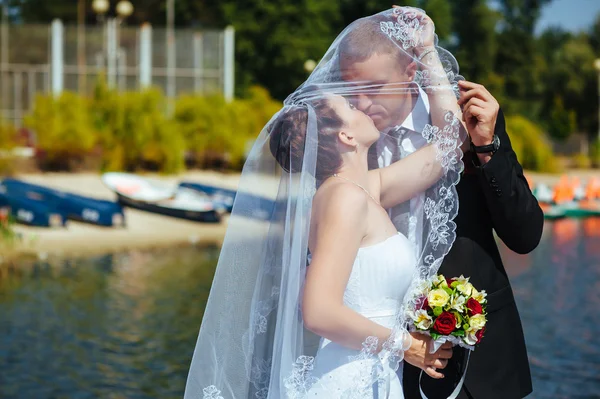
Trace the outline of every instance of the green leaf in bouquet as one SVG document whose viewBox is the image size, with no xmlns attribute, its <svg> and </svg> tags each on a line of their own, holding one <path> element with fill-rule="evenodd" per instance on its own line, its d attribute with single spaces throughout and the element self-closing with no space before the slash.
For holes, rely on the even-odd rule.
<svg viewBox="0 0 600 399">
<path fill-rule="evenodd" d="M 430 333 L 430 334 L 433 339 L 435 340 L 442 336 L 441 334 L 433 332 Z"/>
<path fill-rule="evenodd" d="M 455 288 L 461 283 L 459 281 L 455 281 L 451 283 L 450 287 L 454 289 Z"/>
<path fill-rule="evenodd" d="M 447 287 L 443 287 L 442 289 L 447 293 L 448 293 L 449 296 L 452 296 L 454 292 L 453 290 Z"/>
<path fill-rule="evenodd" d="M 464 330 L 456 330 L 451 333 L 451 335 L 459 337 L 461 337 L 465 336 L 465 334 Z"/>
<path fill-rule="evenodd" d="M 460 314 L 459 312 L 455 311 L 451 312 L 453 313 L 457 321 L 457 324 L 461 325 L 463 321 L 463 317 Z"/>
<path fill-rule="evenodd" d="M 466 330 L 470 327 L 469 324 L 463 324 L 463 329 Z"/>
<path fill-rule="evenodd" d="M 434 316 L 437 317 L 443 313 L 443 308 L 441 307 L 434 307 L 433 310 Z"/>
</svg>

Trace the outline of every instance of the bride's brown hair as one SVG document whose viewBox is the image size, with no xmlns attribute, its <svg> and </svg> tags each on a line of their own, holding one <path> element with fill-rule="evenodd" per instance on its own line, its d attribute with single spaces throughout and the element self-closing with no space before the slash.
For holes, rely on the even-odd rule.
<svg viewBox="0 0 600 399">
<path fill-rule="evenodd" d="M 315 177 L 320 181 L 336 173 L 342 165 L 342 158 L 337 146 L 337 135 L 344 125 L 344 122 L 329 103 L 325 96 L 300 105 L 287 105 L 269 127 L 270 136 L 269 141 L 270 150 L 281 167 L 286 171 L 292 173 L 301 172 L 305 154 L 308 122 L 308 106 L 312 107 L 316 115 L 317 135 L 317 154 Z"/>
</svg>

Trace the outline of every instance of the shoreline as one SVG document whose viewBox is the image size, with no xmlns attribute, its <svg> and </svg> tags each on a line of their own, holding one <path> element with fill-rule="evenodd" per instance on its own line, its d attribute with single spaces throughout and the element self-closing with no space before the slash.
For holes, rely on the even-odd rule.
<svg viewBox="0 0 600 399">
<path fill-rule="evenodd" d="M 129 208 L 125 208 L 126 226 L 122 228 L 101 227 L 69 220 L 67 227 L 54 229 L 33 227 L 15 224 L 14 231 L 22 236 L 22 241 L 11 247 L 9 256 L 0 256 L 0 263 L 5 259 L 18 259 L 22 257 L 32 257 L 44 259 L 50 256 L 91 256 L 122 251 L 169 248 L 184 245 L 221 245 L 227 229 L 228 215 L 219 224 L 205 224 L 173 218 Z M 100 173 L 44 173 L 42 174 L 22 174 L 14 176 L 25 181 L 100 199 L 115 200 L 116 195 L 102 183 Z M 221 173 L 210 171 L 191 171 L 180 175 L 164 176 L 153 174 L 144 174 L 143 176 L 173 184 L 185 180 L 212 184 L 226 188 L 236 189 L 240 178 L 240 173 Z M 553 175 L 526 171 L 525 174 L 536 184 L 542 183 L 551 185 L 558 181 L 562 174 Z M 584 181 L 593 176 L 600 176 L 600 170 L 571 170 L 563 174 L 572 177 L 577 177 Z"/>
<path fill-rule="evenodd" d="M 14 231 L 21 236 L 21 240 L 12 246 L 8 256 L 0 257 L 13 260 L 23 257 L 33 257 L 44 259 L 50 256 L 90 256 L 122 251 L 169 248 L 184 245 L 222 244 L 227 227 L 228 216 L 224 216 L 222 222 L 213 224 L 193 222 L 124 207 L 126 226 L 120 228 L 102 227 L 69 220 L 67 226 L 62 228 L 43 228 L 14 224 Z M 42 174 L 19 174 L 14 177 L 28 182 L 99 199 L 115 200 L 117 196 L 102 183 L 100 174 L 92 173 L 46 173 Z M 208 171 L 193 171 L 185 174 L 169 176 L 147 174 L 143 176 L 173 184 L 183 180 L 213 184 L 236 190 L 240 174 L 226 174 Z"/>
</svg>

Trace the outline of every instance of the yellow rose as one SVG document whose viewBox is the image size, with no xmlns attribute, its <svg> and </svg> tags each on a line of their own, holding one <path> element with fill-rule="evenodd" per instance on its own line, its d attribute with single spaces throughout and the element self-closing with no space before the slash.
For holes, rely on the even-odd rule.
<svg viewBox="0 0 600 399">
<path fill-rule="evenodd" d="M 456 289 L 460 292 L 467 297 L 471 296 L 472 292 L 472 291 L 474 288 L 472 284 L 467 281 L 456 286 Z"/>
<path fill-rule="evenodd" d="M 478 314 L 473 316 L 469 319 L 469 324 L 471 328 L 471 329 L 476 330 L 476 331 L 481 329 L 485 326 L 486 322 L 485 316 L 482 314 Z"/>
<path fill-rule="evenodd" d="M 431 291 L 428 295 L 428 302 L 430 307 L 441 307 L 445 306 L 448 302 L 450 298 L 449 294 L 446 291 L 442 289 L 436 289 Z"/>
<path fill-rule="evenodd" d="M 431 326 L 433 322 L 432 318 L 428 315 L 427 311 L 426 311 L 422 309 L 417 311 L 412 315 L 413 319 L 417 328 L 424 330 L 428 330 Z"/>
<path fill-rule="evenodd" d="M 472 297 L 481 304 L 483 304 L 485 303 L 487 294 L 485 290 L 479 291 L 478 291 L 474 288 L 473 287 L 472 293 Z"/>
</svg>

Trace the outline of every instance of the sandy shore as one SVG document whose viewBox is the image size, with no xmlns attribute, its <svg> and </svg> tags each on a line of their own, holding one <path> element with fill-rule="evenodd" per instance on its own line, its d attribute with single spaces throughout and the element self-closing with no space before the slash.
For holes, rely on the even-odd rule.
<svg viewBox="0 0 600 399">
<path fill-rule="evenodd" d="M 205 224 L 178 219 L 126 208 L 127 227 L 121 228 L 108 228 L 70 221 L 66 228 L 50 229 L 16 225 L 15 230 L 22 235 L 22 241 L 15 249 L 16 255 L 34 255 L 42 258 L 55 255 L 90 255 L 132 249 L 157 248 L 169 247 L 190 243 L 221 243 L 226 230 L 227 218 L 218 224 Z M 29 182 L 96 198 L 115 200 L 115 195 L 102 182 L 99 174 L 84 173 L 80 174 L 50 174 L 20 175 L 16 177 Z M 212 172 L 192 172 L 177 176 L 169 176 L 147 175 L 152 178 L 175 184 L 182 180 L 208 183 L 235 189 L 239 180 L 239 174 L 223 174 Z"/>
<path fill-rule="evenodd" d="M 56 255 L 90 255 L 131 249 L 162 248 L 191 243 L 221 243 L 227 227 L 227 217 L 219 224 L 201 224 L 126 208 L 127 228 L 106 228 L 70 221 L 67 227 L 63 229 L 36 228 L 18 225 L 14 229 L 23 236 L 22 243 L 15 248 L 17 254 L 27 254 L 40 257 Z M 99 174 L 86 173 L 70 174 L 49 174 L 21 175 L 17 177 L 30 182 L 93 197 L 115 200 L 114 194 L 102 184 Z M 236 189 L 239 182 L 239 174 L 224 174 L 206 171 L 195 171 L 176 176 L 146 175 L 149 177 L 174 184 L 180 180 L 203 182 L 228 188 Z M 561 176 L 526 172 L 527 176 L 536 184 L 543 183 L 553 185 Z M 592 176 L 600 176 L 600 171 L 592 170 L 575 170 L 565 173 L 570 176 L 576 176 L 585 181 Z"/>
</svg>

